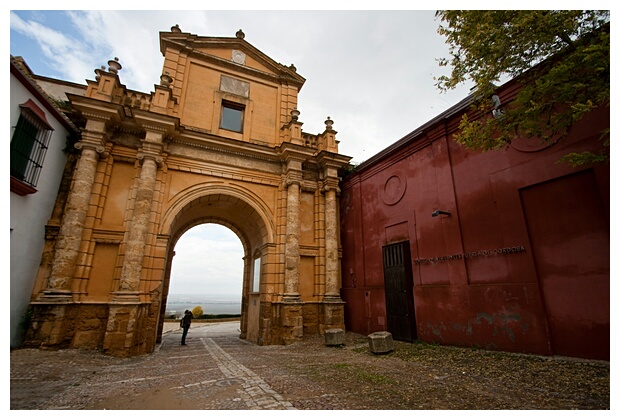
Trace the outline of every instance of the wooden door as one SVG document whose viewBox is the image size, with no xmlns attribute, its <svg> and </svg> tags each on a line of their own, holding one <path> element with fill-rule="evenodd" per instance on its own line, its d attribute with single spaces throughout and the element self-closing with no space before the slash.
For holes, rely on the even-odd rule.
<svg viewBox="0 0 620 420">
<path fill-rule="evenodd" d="M 409 241 L 392 244 L 383 247 L 383 258 L 386 306 L 386 311 L 388 330 L 392 335 L 395 340 L 411 342 L 417 339 L 416 325 L 413 296 L 413 278 L 412 274 Z"/>
</svg>

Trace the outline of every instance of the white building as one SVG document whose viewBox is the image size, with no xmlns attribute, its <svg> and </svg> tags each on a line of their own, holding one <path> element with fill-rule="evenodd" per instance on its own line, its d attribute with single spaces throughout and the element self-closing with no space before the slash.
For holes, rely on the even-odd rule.
<svg viewBox="0 0 620 420">
<path fill-rule="evenodd" d="M 11 348 L 18 347 L 22 341 L 29 302 L 41 260 L 45 242 L 46 227 L 53 211 L 67 159 L 66 149 L 68 136 L 77 133 L 77 129 L 35 82 L 26 64 L 18 58 L 10 57 L 10 158 L 11 162 L 10 197 L 10 338 Z"/>
</svg>

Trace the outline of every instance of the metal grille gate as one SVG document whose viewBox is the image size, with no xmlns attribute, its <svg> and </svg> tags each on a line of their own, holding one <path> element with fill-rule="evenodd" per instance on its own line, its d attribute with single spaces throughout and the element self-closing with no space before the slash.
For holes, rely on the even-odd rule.
<svg viewBox="0 0 620 420">
<path fill-rule="evenodd" d="M 386 305 L 386 310 L 388 329 L 392 336 L 395 340 L 411 342 L 417 338 L 415 315 L 413 297 L 413 278 L 412 274 L 409 241 L 392 244 L 383 247 L 383 259 Z"/>
</svg>

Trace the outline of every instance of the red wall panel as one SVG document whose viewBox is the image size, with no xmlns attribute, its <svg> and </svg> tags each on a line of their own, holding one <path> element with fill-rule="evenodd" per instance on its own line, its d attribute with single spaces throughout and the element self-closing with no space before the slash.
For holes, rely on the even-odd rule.
<svg viewBox="0 0 620 420">
<path fill-rule="evenodd" d="M 609 125 L 609 109 L 601 109 L 577 123 L 560 142 L 541 145 L 530 140 L 516 141 L 505 149 L 483 153 L 468 151 L 455 142 L 449 127 L 456 127 L 461 114 L 455 113 L 450 121 L 438 120 L 435 125 L 419 131 L 405 143 L 365 165 L 343 181 L 341 197 L 343 298 L 346 302 L 347 329 L 365 334 L 386 329 L 382 247 L 391 243 L 408 240 L 410 244 L 417 332 L 421 340 L 452 345 L 468 345 L 501 350 L 541 354 L 556 354 L 603 359 L 609 358 L 609 165 L 591 167 L 586 182 L 575 175 L 589 168 L 574 168 L 557 161 L 568 152 L 597 149 L 600 145 L 599 132 Z M 450 215 L 431 216 L 434 210 L 446 210 Z M 541 215 L 551 216 L 552 224 Z"/>
</svg>

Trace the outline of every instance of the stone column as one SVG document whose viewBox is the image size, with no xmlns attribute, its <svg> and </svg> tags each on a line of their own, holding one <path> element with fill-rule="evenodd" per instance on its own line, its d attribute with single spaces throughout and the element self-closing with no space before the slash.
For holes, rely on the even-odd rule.
<svg viewBox="0 0 620 420">
<path fill-rule="evenodd" d="M 161 158 L 148 154 L 139 154 L 137 158 L 142 159 L 142 168 L 138 182 L 133 213 L 129 229 L 119 287 L 118 291 L 114 292 L 113 301 L 134 302 L 139 301 L 139 286 L 149 222 L 157 173 L 157 160 Z"/>
<path fill-rule="evenodd" d="M 75 270 L 91 196 L 92 188 L 94 183 L 99 154 L 104 152 L 104 147 L 96 142 L 83 141 L 76 143 L 75 147 L 82 150 L 74 174 L 73 185 L 67 200 L 67 207 L 59 230 L 48 284 L 39 300 L 44 301 L 51 301 L 68 302 L 72 301 L 71 288 L 73 277 Z M 86 130 L 83 134 L 83 138 L 87 138 L 89 134 Z"/>
<path fill-rule="evenodd" d="M 333 186 L 326 186 L 325 191 L 325 248 L 326 258 L 325 262 L 326 278 L 326 292 L 323 300 L 328 301 L 337 302 L 341 301 L 339 288 L 338 267 L 339 260 L 338 257 L 338 236 L 337 203 L 336 199 L 338 190 Z"/>
<path fill-rule="evenodd" d="M 285 273 L 284 302 L 297 302 L 301 301 L 298 289 L 300 256 L 299 249 L 299 217 L 300 195 L 300 183 L 297 181 L 288 181 L 287 196 L 286 233 L 285 256 Z"/>
<path fill-rule="evenodd" d="M 324 169 L 323 176 L 324 182 L 323 186 L 324 196 L 325 240 L 325 293 L 322 302 L 321 318 L 319 327 L 322 333 L 332 329 L 344 329 L 344 307 L 345 303 L 340 297 L 340 280 L 338 250 L 338 210 L 337 196 L 339 192 L 338 181 L 338 170 L 340 163 L 334 160 L 334 155 L 324 154 L 319 159 Z"/>
</svg>

